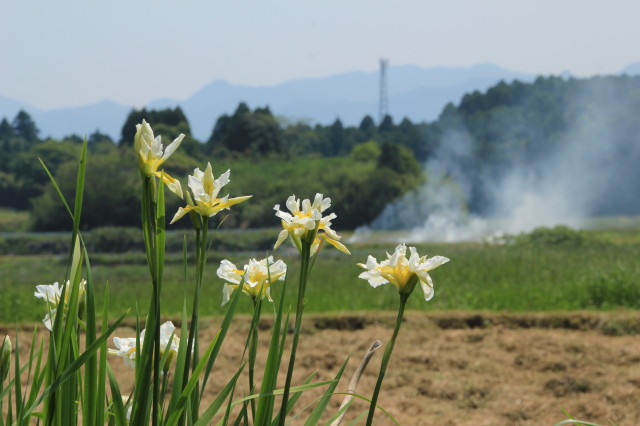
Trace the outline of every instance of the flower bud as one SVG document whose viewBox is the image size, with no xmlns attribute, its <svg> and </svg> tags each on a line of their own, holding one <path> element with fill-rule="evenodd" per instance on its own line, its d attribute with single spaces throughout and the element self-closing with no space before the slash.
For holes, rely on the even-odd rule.
<svg viewBox="0 0 640 426">
<path fill-rule="evenodd" d="M 0 383 L 4 381 L 8 374 L 10 367 L 10 359 L 12 350 L 12 346 L 11 341 L 8 335 L 4 339 L 0 351 Z"/>
</svg>

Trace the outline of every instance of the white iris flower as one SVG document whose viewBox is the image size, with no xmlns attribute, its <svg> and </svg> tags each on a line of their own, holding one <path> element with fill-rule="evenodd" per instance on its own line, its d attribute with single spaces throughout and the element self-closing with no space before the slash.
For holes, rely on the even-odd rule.
<svg viewBox="0 0 640 426">
<path fill-rule="evenodd" d="M 430 258 L 424 256 L 420 257 L 414 247 L 409 247 L 410 252 L 410 256 L 407 260 L 406 253 L 407 247 L 403 244 L 399 244 L 392 255 L 387 253 L 387 259 L 379 263 L 373 256 L 369 255 L 366 264 L 357 264 L 367 270 L 361 273 L 358 277 L 368 280 L 369 284 L 374 288 L 387 283 L 391 283 L 397 288 L 400 293 L 404 293 L 407 285 L 415 276 L 419 281 L 426 301 L 431 299 L 434 295 L 433 282 L 428 272 L 448 262 L 448 258 L 441 256 L 437 256 Z M 411 292 L 412 288 L 407 290 Z"/>
</svg>

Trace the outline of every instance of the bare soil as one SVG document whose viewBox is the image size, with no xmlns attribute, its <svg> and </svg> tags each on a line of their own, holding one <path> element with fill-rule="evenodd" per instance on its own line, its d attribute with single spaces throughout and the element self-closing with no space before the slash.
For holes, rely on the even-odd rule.
<svg viewBox="0 0 640 426">
<path fill-rule="evenodd" d="M 379 402 L 401 425 L 552 425 L 567 418 L 564 411 L 576 418 L 603 424 L 640 425 L 640 336 L 625 333 L 637 332 L 640 321 L 640 313 L 580 313 L 534 314 L 454 313 L 443 312 L 434 314 L 412 313 L 407 315 L 385 378 Z M 352 355 L 337 391 L 344 392 L 352 375 L 364 352 L 376 340 L 387 341 L 391 335 L 395 318 L 392 313 L 363 314 L 310 317 L 306 319 L 297 357 L 294 382 L 300 384 L 317 369 L 316 380 L 331 380 L 348 355 Z M 212 399 L 239 365 L 249 321 L 247 317 L 237 317 L 226 339 L 206 394 Z M 375 383 L 383 350 L 378 350 L 361 379 L 357 392 L 369 398 Z M 261 377 L 270 331 L 269 318 L 261 322 L 260 347 L 257 371 Z M 133 379 L 132 370 L 114 358 L 111 363 L 116 371 L 123 391 L 130 390 Z M 213 317 L 202 324 L 202 342 L 209 342 L 217 330 L 219 319 Z M 352 419 L 368 409 L 364 401 L 356 401 L 346 417 Z M 321 391 L 307 391 L 297 405 L 298 410 L 321 395 Z M 377 412 L 375 425 L 394 424 L 383 413 Z M 336 413 L 343 396 L 334 396 L 329 412 Z M 247 380 L 245 376 L 239 381 L 238 396 L 247 391 Z M 115 333 L 119 336 L 131 336 L 135 332 L 129 326 Z M 280 383 L 284 382 L 288 353 L 283 360 Z M 308 408 L 298 419 L 304 419 L 312 409 Z M 22 342 L 30 340 L 29 332 L 25 331 Z"/>
</svg>

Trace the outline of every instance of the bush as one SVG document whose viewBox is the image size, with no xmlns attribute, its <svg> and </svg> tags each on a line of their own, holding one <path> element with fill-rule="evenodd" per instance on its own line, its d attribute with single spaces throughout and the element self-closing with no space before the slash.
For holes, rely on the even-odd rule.
<svg viewBox="0 0 640 426">
<path fill-rule="evenodd" d="M 618 307 L 636 308 L 640 307 L 640 284 L 636 274 L 626 269 L 618 268 L 618 269 L 605 275 L 596 276 L 586 286 L 584 294 L 585 299 L 583 305 L 585 307 L 607 308 Z"/>
<path fill-rule="evenodd" d="M 579 230 L 575 230 L 566 226 L 561 225 L 553 228 L 543 227 L 539 227 L 528 233 L 523 233 L 514 237 L 513 242 L 518 245 L 548 246 L 569 247 L 582 247 L 589 244 L 597 244 L 602 242 L 591 236 L 584 231 Z"/>
</svg>

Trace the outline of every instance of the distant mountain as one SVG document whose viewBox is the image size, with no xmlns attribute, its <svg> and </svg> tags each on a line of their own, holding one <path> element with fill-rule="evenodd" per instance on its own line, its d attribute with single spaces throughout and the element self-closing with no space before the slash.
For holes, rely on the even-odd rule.
<svg viewBox="0 0 640 426">
<path fill-rule="evenodd" d="M 631 76 L 634 75 L 640 75 L 640 62 L 638 63 L 633 63 L 626 66 L 621 72 L 621 74 L 626 74 Z"/>
<path fill-rule="evenodd" d="M 97 130 L 111 136 L 115 140 L 119 138 L 122 126 L 131 107 L 122 105 L 109 101 L 105 101 L 80 107 L 49 110 L 43 110 L 6 97 L 0 97 L 0 118 L 5 117 L 11 122 L 19 110 L 25 110 L 30 114 L 40 131 L 40 137 L 49 137 L 60 138 L 72 134 L 76 134 L 82 137 L 93 133 Z"/>
<path fill-rule="evenodd" d="M 240 102 L 244 101 L 252 107 L 269 105 L 273 113 L 293 120 L 298 119 L 324 123 L 331 123 L 338 117 L 347 125 L 358 124 L 363 117 L 368 114 L 377 119 L 379 88 L 379 72 L 350 72 L 322 78 L 295 80 L 268 87 L 257 87 L 237 86 L 221 80 L 214 81 L 183 102 L 176 102 L 173 106 L 180 105 L 189 119 L 194 135 L 203 141 L 209 138 L 217 117 L 225 113 L 232 113 Z M 492 64 L 481 64 L 468 68 L 437 67 L 428 69 L 415 66 L 391 66 L 388 71 L 389 111 L 396 121 L 406 117 L 416 122 L 435 120 L 447 102 L 458 102 L 464 93 L 476 90 L 484 90 L 501 80 L 510 81 L 516 79 L 527 81 L 533 80 L 533 75 L 507 70 Z M 169 106 L 166 99 L 160 103 L 150 103 L 149 106 Z"/>
<path fill-rule="evenodd" d="M 4 96 L 0 96 L 0 119 L 5 116 L 8 120 L 12 120 L 13 118 L 20 109 L 30 110 L 35 112 L 37 109 L 25 103 Z"/>
<path fill-rule="evenodd" d="M 378 109 L 379 73 L 375 72 L 349 72 L 322 78 L 293 80 L 269 87 L 255 87 L 235 85 L 222 80 L 213 81 L 183 101 L 160 99 L 150 102 L 146 107 L 154 109 L 181 106 L 189 119 L 194 136 L 203 141 L 208 139 L 218 117 L 225 113 L 231 114 L 240 102 L 245 102 L 252 108 L 268 105 L 273 113 L 288 119 L 324 123 L 330 123 L 339 117 L 345 125 L 356 125 L 367 113 L 377 120 Z M 483 91 L 501 80 L 510 81 L 516 79 L 527 81 L 534 79 L 533 75 L 508 70 L 492 64 L 481 64 L 466 68 L 441 67 L 425 68 L 409 65 L 388 67 L 389 111 L 397 122 L 405 116 L 415 122 L 435 120 L 447 102 L 457 103 L 465 93 L 476 90 Z M 20 109 L 26 110 L 34 119 L 41 130 L 41 136 L 62 137 L 73 133 L 81 135 L 93 133 L 97 129 L 110 135 L 117 140 L 126 117 L 132 107 L 106 101 L 77 108 L 68 108 L 45 111 L 8 98 L 0 97 L 0 117 L 7 117 L 10 121 Z"/>
<path fill-rule="evenodd" d="M 108 134 L 116 141 L 119 137 L 122 126 L 131 108 L 109 101 L 104 101 L 97 103 L 88 105 L 83 107 L 59 109 L 47 111 L 35 115 L 36 124 L 41 127 L 43 135 L 51 135 L 55 137 L 60 137 L 74 133 L 81 136 L 93 134 L 97 129 L 102 133 Z"/>
</svg>

